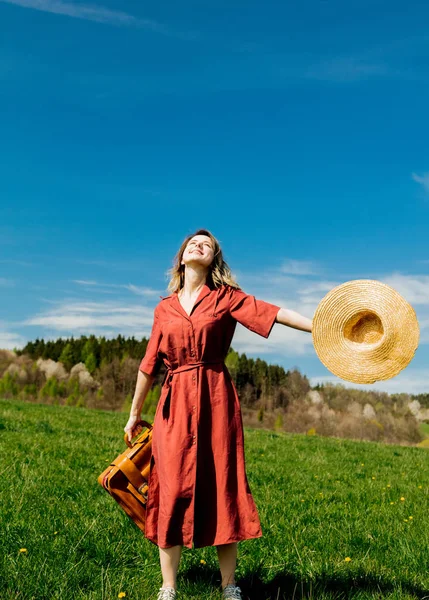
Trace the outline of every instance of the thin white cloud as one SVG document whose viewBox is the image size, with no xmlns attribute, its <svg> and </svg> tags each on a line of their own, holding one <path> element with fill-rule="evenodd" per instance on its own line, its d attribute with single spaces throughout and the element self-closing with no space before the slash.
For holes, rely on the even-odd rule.
<svg viewBox="0 0 429 600">
<path fill-rule="evenodd" d="M 34 266 L 34 263 L 27 262 L 25 261 L 10 259 L 1 259 L 0 262 L 2 264 L 12 264 L 20 266 L 26 266 L 24 267 Z"/>
<path fill-rule="evenodd" d="M 429 172 L 427 172 L 420 176 L 414 173 L 412 175 L 413 180 L 422 185 L 425 192 L 429 194 Z"/>
<path fill-rule="evenodd" d="M 234 350 L 251 355 L 251 354 L 259 356 L 265 354 L 277 355 L 279 358 L 301 356 L 314 354 L 314 351 L 311 334 L 275 323 L 267 339 L 247 329 L 238 323 L 232 344 Z"/>
<path fill-rule="evenodd" d="M 151 296 L 151 297 L 160 295 L 160 292 L 157 290 L 145 287 L 136 286 L 131 284 L 122 286 L 137 295 L 144 296 Z"/>
<path fill-rule="evenodd" d="M 50 13 L 117 26 L 123 26 L 143 28 L 159 33 L 170 35 L 169 30 L 163 25 L 153 20 L 139 18 L 121 11 L 113 10 L 100 6 L 69 2 L 61 0 L 0 0 L 1 2 L 35 10 Z"/>
<path fill-rule="evenodd" d="M 81 335 L 91 333 L 105 335 L 106 331 L 120 333 L 126 336 L 146 336 L 150 334 L 153 321 L 153 308 L 139 305 L 120 305 L 108 302 L 104 303 L 98 302 L 70 302 L 60 304 L 50 309 L 24 321 L 20 325 L 29 326 L 37 326 L 60 332 L 66 332 Z"/>
<path fill-rule="evenodd" d="M 85 293 L 89 290 L 83 286 L 81 295 L 79 295 L 79 290 L 58 289 L 58 293 L 66 294 L 67 298 L 63 298 L 63 301 L 74 299 L 80 299 L 84 297 L 87 298 L 87 294 Z M 103 294 L 112 295 L 118 295 L 118 290 L 106 289 L 101 287 L 97 287 L 96 292 L 97 295 Z M 42 301 L 46 301 L 45 297 Z"/>
<path fill-rule="evenodd" d="M 392 287 L 408 301 L 412 305 L 426 305 L 429 307 L 429 275 L 405 275 L 398 273 L 394 273 L 391 275 L 384 277 L 381 281 Z"/>
<path fill-rule="evenodd" d="M 318 305 L 326 294 L 343 282 L 330 280 L 332 281 L 325 281 L 313 282 L 308 285 L 301 284 L 296 293 L 297 297 L 297 302 L 296 307 L 292 306 L 289 307 L 308 316 L 313 315 L 316 310 Z"/>
<path fill-rule="evenodd" d="M 307 261 L 303 261 L 290 259 L 284 261 L 280 268 L 280 272 L 285 274 L 298 275 L 319 275 L 320 271 L 311 262 Z"/>
<path fill-rule="evenodd" d="M 317 283 L 310 281 L 306 287 L 302 275 L 314 275 L 316 270 L 310 261 L 289 260 L 276 269 L 262 271 L 258 274 L 242 272 L 237 274 L 237 278 L 246 293 L 254 295 L 257 299 L 265 301 L 280 307 L 294 310 L 307 317 L 312 318 L 318 303 L 323 296 L 325 291 L 329 290 L 332 282 L 325 282 L 321 281 Z M 312 355 L 314 351 L 311 334 L 275 323 L 268 339 L 266 339 L 238 324 L 236 330 L 232 344 L 233 348 L 237 351 L 256 356 L 266 354 L 274 355 L 280 358 L 297 356 Z M 282 272 L 286 264 L 287 273 L 294 272 L 295 276 L 287 275 Z M 315 288 L 320 289 L 317 295 Z"/>
<path fill-rule="evenodd" d="M 306 286 L 302 286 L 299 293 L 304 296 L 304 295 L 319 294 L 323 293 L 325 294 L 329 291 L 335 287 L 340 284 L 334 281 L 322 281 L 318 282 L 313 282 Z"/>
<path fill-rule="evenodd" d="M 17 333 L 9 332 L 0 330 L 0 349 L 7 349 L 12 350 L 15 348 L 21 348 L 26 345 L 27 339 Z"/>
<path fill-rule="evenodd" d="M 104 268 L 111 270 L 118 270 L 122 271 L 127 270 L 137 271 L 141 271 L 142 267 L 141 263 L 137 261 L 133 264 L 132 259 L 129 259 L 122 261 L 111 262 L 102 260 L 90 260 L 78 259 L 74 262 L 81 264 L 89 265 Z"/>
<path fill-rule="evenodd" d="M 306 78 L 324 81 L 345 82 L 353 82 L 375 77 L 390 75 L 391 71 L 385 64 L 370 61 L 354 57 L 337 57 L 333 59 L 323 61 L 310 67 L 305 74 Z"/>
<path fill-rule="evenodd" d="M 349 389 L 361 389 L 379 391 L 383 391 L 390 394 L 399 393 L 405 393 L 416 394 L 429 392 L 429 369 L 423 369 L 407 367 L 397 375 L 391 379 L 383 381 L 379 381 L 373 384 L 357 384 L 343 380 L 333 375 L 311 377 L 310 382 L 313 387 L 318 383 L 327 383 L 340 384 Z"/>
<path fill-rule="evenodd" d="M 258 298 L 279 306 L 297 311 L 307 317 L 312 318 L 317 306 L 326 293 L 343 282 L 332 280 L 305 280 L 301 274 L 296 276 L 286 275 L 281 272 L 282 267 L 255 274 L 240 273 L 238 279 L 245 292 L 253 294 Z M 307 268 L 296 269 L 303 273 L 305 269 L 314 277 L 317 269 L 307 266 Z M 303 261 L 294 261 L 302 265 Z M 313 265 L 307 261 L 306 265 Z"/>
<path fill-rule="evenodd" d="M 75 283 L 80 285 L 93 286 L 99 285 L 96 281 L 86 280 L 71 280 Z"/>
<path fill-rule="evenodd" d="M 137 286 L 133 284 L 123 284 L 101 283 L 94 280 L 72 280 L 75 284 L 86 286 L 97 287 L 102 288 L 125 289 L 131 292 L 136 295 L 143 296 L 147 296 L 151 297 L 160 296 L 160 291 L 152 288 L 146 287 Z"/>
<path fill-rule="evenodd" d="M 13 287 L 15 284 L 16 283 L 12 280 L 4 278 L 0 278 L 0 287 Z"/>
</svg>

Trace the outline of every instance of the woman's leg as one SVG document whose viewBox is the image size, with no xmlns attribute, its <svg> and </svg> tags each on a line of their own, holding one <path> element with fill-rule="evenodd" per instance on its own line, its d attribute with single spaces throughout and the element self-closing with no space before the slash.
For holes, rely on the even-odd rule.
<svg viewBox="0 0 429 600">
<path fill-rule="evenodd" d="M 227 584 L 235 584 L 235 575 L 237 556 L 237 541 L 232 543 L 217 546 L 217 550 L 221 574 L 222 580 L 221 584 L 223 589 Z"/>
<path fill-rule="evenodd" d="M 176 590 L 176 577 L 181 555 L 182 547 L 180 544 L 169 548 L 159 548 L 160 560 L 163 582 L 162 587 L 172 587 Z"/>
</svg>

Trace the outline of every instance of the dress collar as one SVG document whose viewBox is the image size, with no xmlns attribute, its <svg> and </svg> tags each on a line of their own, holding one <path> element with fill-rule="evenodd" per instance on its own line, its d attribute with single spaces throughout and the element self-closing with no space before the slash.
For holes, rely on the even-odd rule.
<svg viewBox="0 0 429 600">
<path fill-rule="evenodd" d="M 197 305 L 213 290 L 206 282 L 202 288 L 192 308 L 190 315 L 187 314 L 180 302 L 178 297 L 178 293 L 176 292 L 171 295 L 171 302 L 174 308 L 182 314 L 189 320 L 193 314 Z"/>
</svg>

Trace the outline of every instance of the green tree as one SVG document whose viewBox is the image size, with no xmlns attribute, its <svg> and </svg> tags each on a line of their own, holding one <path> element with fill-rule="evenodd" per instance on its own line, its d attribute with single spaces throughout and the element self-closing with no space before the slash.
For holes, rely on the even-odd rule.
<svg viewBox="0 0 429 600">
<path fill-rule="evenodd" d="M 94 373 L 97 367 L 97 361 L 95 355 L 91 352 L 87 357 L 85 361 L 85 365 L 90 374 Z"/>
<path fill-rule="evenodd" d="M 0 379 L 0 394 L 8 397 L 13 396 L 17 396 L 19 392 L 19 386 L 16 381 L 15 377 L 10 373 L 6 373 L 2 379 Z"/>
<path fill-rule="evenodd" d="M 64 366 L 67 370 L 71 369 L 75 363 L 74 362 L 73 349 L 71 343 L 67 343 L 61 353 L 59 360 Z"/>
<path fill-rule="evenodd" d="M 239 354 L 231 348 L 230 349 L 225 360 L 225 363 L 229 371 L 234 382 L 235 383 L 237 379 L 238 366 L 239 362 Z"/>
<path fill-rule="evenodd" d="M 59 382 L 59 380 L 54 376 L 49 378 L 48 378 L 44 386 L 40 390 L 39 397 L 43 399 L 48 398 L 57 398 L 65 395 L 66 393 L 65 385 Z"/>
<path fill-rule="evenodd" d="M 80 357 L 81 361 L 85 364 L 89 372 L 93 373 L 99 364 L 100 352 L 100 345 L 98 339 L 92 334 L 88 339 L 83 338 L 84 342 L 80 353 Z"/>
</svg>

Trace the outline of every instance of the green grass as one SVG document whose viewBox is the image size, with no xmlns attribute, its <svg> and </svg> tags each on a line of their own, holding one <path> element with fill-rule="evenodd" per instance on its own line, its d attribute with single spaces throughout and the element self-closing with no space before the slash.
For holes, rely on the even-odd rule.
<svg viewBox="0 0 429 600">
<path fill-rule="evenodd" d="M 426 438 L 429 438 L 429 423 L 421 423 L 420 427 L 423 434 Z"/>
<path fill-rule="evenodd" d="M 429 451 L 424 449 L 245 429 L 247 477 L 259 511 L 264 536 L 258 539 L 241 542 L 238 547 L 237 582 L 251 600 L 280 599 L 377 599 L 405 600 L 429 597 L 429 520 Z M 155 598 L 161 582 L 158 548 L 146 539 L 110 496 L 97 484 L 97 476 L 124 447 L 121 435 L 128 415 L 101 411 L 21 403 L 17 401 L 0 401 L 0 511 L 1 523 L 0 598 L 8 599 L 114 600 L 122 590 L 127 600 Z M 220 579 L 215 547 L 183 549 L 178 578 L 179 599 L 220 598 Z"/>
</svg>

